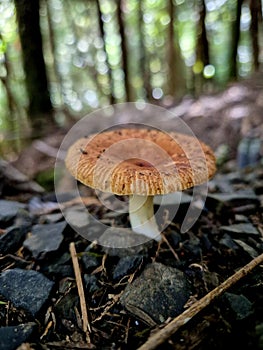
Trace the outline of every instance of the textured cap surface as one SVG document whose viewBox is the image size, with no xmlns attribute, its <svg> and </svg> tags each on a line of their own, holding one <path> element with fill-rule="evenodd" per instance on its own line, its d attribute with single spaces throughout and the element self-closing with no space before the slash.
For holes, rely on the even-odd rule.
<svg viewBox="0 0 263 350">
<path fill-rule="evenodd" d="M 66 165 L 71 174 L 78 180 L 84 184 L 101 191 L 114 193 L 118 195 L 128 195 L 132 194 L 147 195 L 165 194 L 185 189 L 205 182 L 212 177 L 216 169 L 214 155 L 210 147 L 201 142 L 194 137 L 174 132 L 168 133 L 153 129 L 131 129 L 127 128 L 103 132 L 95 135 L 91 135 L 87 138 L 82 138 L 75 142 L 69 149 L 66 158 Z"/>
</svg>

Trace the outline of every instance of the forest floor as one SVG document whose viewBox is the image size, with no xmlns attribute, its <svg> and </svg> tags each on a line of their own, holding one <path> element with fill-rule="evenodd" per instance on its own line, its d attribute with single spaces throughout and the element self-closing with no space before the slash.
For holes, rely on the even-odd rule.
<svg viewBox="0 0 263 350">
<path fill-rule="evenodd" d="M 132 248 L 123 249 L 105 248 L 93 240 L 95 227 L 89 226 L 88 231 L 90 241 L 77 234 L 64 219 L 58 207 L 54 193 L 47 193 L 29 198 L 23 202 L 16 200 L 22 197 L 7 197 L 0 200 L 0 222 L 1 226 L 0 245 L 0 346 L 0 350 L 17 349 L 136 349 L 145 342 L 152 332 L 182 312 L 256 257 L 263 253 L 263 168 L 255 167 L 240 171 L 231 168 L 231 163 L 226 172 L 220 172 L 209 183 L 209 190 L 202 213 L 192 228 L 186 233 L 180 233 L 181 218 L 189 205 L 192 191 L 187 191 L 186 199 L 181 204 L 174 220 L 164 231 L 161 243 L 152 241 Z M 157 349 L 221 349 L 232 346 L 248 350 L 263 349 L 263 280 L 261 264 L 203 310 L 165 342 Z M 129 227 L 128 215 L 119 213 L 114 213 L 98 204 L 95 197 L 90 194 L 84 199 L 90 213 L 106 223 L 111 223 L 114 228 L 111 232 L 111 246 L 118 245 L 122 231 L 117 228 Z M 78 267 L 84 286 L 88 317 L 83 331 L 81 299 L 76 283 L 76 272 L 73 268 L 74 255 L 69 247 L 74 243 L 77 254 Z M 68 191 L 61 200 L 68 206 L 67 216 L 69 223 L 80 208 L 72 204 L 72 195 Z M 86 224 L 78 214 L 78 227 Z"/>
<path fill-rule="evenodd" d="M 83 191 L 83 200 L 90 213 L 105 224 L 113 227 L 109 236 L 97 237 L 96 226 L 88 225 L 88 240 L 78 234 L 69 224 L 86 227 L 87 223 L 71 190 L 60 194 L 59 202 L 66 208 L 67 219 L 62 215 L 56 194 L 52 189 L 43 191 L 34 180 L 36 170 L 26 179 L 11 171 L 5 163 L 1 163 L 0 242 L 0 350 L 67 349 L 137 349 L 175 317 L 180 315 L 246 265 L 263 253 L 263 170 L 260 161 L 239 169 L 235 151 L 235 158 L 223 160 L 215 176 L 208 184 L 208 194 L 194 199 L 197 207 L 203 206 L 200 215 L 189 231 L 181 233 L 180 228 L 185 214 L 193 198 L 193 190 L 187 190 L 170 225 L 163 232 L 161 242 L 152 241 L 130 248 L 120 249 L 114 248 L 123 237 L 123 229 L 129 228 L 128 214 L 113 212 L 100 204 L 92 191 Z M 232 347 L 249 350 L 263 349 L 263 265 L 259 264 L 187 322 L 156 349 L 198 350 L 221 349 Z M 254 104 L 249 93 L 251 82 L 246 82 L 238 88 L 247 95 L 250 102 L 245 105 L 244 98 L 233 97 L 233 86 L 231 103 L 223 111 L 221 103 L 232 94 L 225 92 L 217 96 L 210 96 L 213 101 L 217 100 L 225 121 L 221 127 L 221 134 L 206 115 L 201 121 L 205 126 L 203 136 L 212 140 L 208 130 L 214 133 L 214 150 L 225 144 L 235 150 L 243 136 L 261 137 L 258 109 L 262 102 L 262 90 L 254 88 Z M 199 116 L 207 111 L 200 99 L 199 103 L 191 101 L 185 114 L 183 104 L 175 112 L 189 119 L 196 134 Z M 249 105 L 255 112 L 249 123 L 240 116 Z M 226 130 L 236 130 L 236 138 L 230 146 L 227 140 Z M 163 210 L 163 217 L 167 216 L 172 208 L 168 205 Z M 131 247 L 135 235 L 130 231 L 128 239 Z M 110 249 L 100 244 L 110 239 Z M 81 280 L 84 287 L 84 296 L 79 285 Z M 229 116 L 234 116 L 231 123 L 226 121 Z M 49 160 L 47 168 L 53 165 Z"/>
</svg>

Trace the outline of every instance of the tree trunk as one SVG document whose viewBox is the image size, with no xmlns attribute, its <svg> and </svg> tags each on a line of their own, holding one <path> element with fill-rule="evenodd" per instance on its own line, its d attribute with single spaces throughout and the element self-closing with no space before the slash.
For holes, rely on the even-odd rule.
<svg viewBox="0 0 263 350">
<path fill-rule="evenodd" d="M 229 57 L 230 65 L 229 78 L 232 79 L 236 79 L 238 75 L 237 55 L 238 51 L 238 47 L 240 35 L 240 22 L 242 6 L 243 0 L 237 0 L 236 15 L 236 19 L 233 23 L 232 36 L 232 42 L 230 52 L 230 59 Z"/>
<path fill-rule="evenodd" d="M 199 19 L 197 31 L 197 49 L 196 54 L 197 60 L 200 60 L 203 64 L 204 66 L 208 65 L 210 61 L 209 54 L 209 45 L 207 37 L 207 33 L 205 24 L 206 12 L 205 1 L 201 0 L 201 2 L 199 14 Z"/>
<path fill-rule="evenodd" d="M 253 58 L 254 68 L 257 72 L 259 69 L 259 50 L 260 52 L 259 45 L 258 33 L 259 31 L 259 21 L 262 20 L 262 14 L 261 1 L 259 0 L 250 0 L 251 23 L 250 30 L 252 42 L 253 54 Z"/>
<path fill-rule="evenodd" d="M 207 33 L 205 24 L 206 14 L 206 9 L 205 2 L 206 1 L 202 0 L 200 4 L 198 3 L 199 16 L 199 20 L 197 25 L 197 29 L 196 52 L 196 62 L 204 67 L 210 63 L 209 50 L 209 45 L 207 37 Z M 193 83 L 194 90 L 198 95 L 203 89 L 204 79 L 205 81 L 203 74 L 203 68 L 201 72 L 201 70 L 193 76 L 194 84 Z"/>
<path fill-rule="evenodd" d="M 139 66 L 141 78 L 143 81 L 143 94 L 147 101 L 152 100 L 152 88 L 150 80 L 150 70 L 148 65 L 147 64 L 147 55 L 145 46 L 144 33 L 143 13 L 142 4 L 143 6 L 143 2 L 142 0 L 138 2 L 138 24 L 139 46 Z"/>
<path fill-rule="evenodd" d="M 122 62 L 122 66 L 124 75 L 124 83 L 126 94 L 126 101 L 128 102 L 132 101 L 132 93 L 131 88 L 129 71 L 128 56 L 128 46 L 125 33 L 125 29 L 124 16 L 122 9 L 123 4 L 123 0 L 117 0 L 117 17 L 119 28 L 120 35 L 121 39 Z"/>
<path fill-rule="evenodd" d="M 25 80 L 29 101 L 28 112 L 32 130 L 32 136 L 39 136 L 51 126 L 55 124 L 52 113 L 52 105 L 50 99 L 46 72 L 46 68 L 43 55 L 42 40 L 39 21 L 39 0 L 15 0 L 16 11 L 20 38 L 22 49 L 23 60 L 25 75 Z"/>
<path fill-rule="evenodd" d="M 180 50 L 175 37 L 174 27 L 175 15 L 174 17 L 175 8 L 173 0 L 168 0 L 168 10 L 170 18 L 170 21 L 168 29 L 168 93 L 173 97 L 177 98 L 181 98 L 185 92 L 185 86 L 184 65 L 183 60 L 180 54 Z"/>
<path fill-rule="evenodd" d="M 111 104 L 115 104 L 116 102 L 114 95 L 114 84 L 112 74 L 112 70 L 110 66 L 108 53 L 106 48 L 105 41 L 105 35 L 104 24 L 102 20 L 102 15 L 100 6 L 100 2 L 99 0 L 95 0 L 96 4 L 98 16 L 98 21 L 100 34 L 103 44 L 103 49 L 105 53 L 106 57 L 106 62 L 108 69 L 108 76 L 110 88 L 110 97 L 109 95 L 110 102 Z"/>
</svg>

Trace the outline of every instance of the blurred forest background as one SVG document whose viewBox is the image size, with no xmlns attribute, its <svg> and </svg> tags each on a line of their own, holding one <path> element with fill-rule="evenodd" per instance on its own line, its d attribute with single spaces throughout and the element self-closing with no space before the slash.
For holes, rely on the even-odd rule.
<svg viewBox="0 0 263 350">
<path fill-rule="evenodd" d="M 73 0 L 0 0 L 0 143 L 1 157 L 7 147 L 10 157 L 21 149 L 23 142 L 32 136 L 39 137 L 49 132 L 55 127 L 64 126 L 94 110 L 111 104 L 128 101 L 144 101 L 168 107 L 174 105 L 188 95 L 196 97 L 204 93 L 213 93 L 224 89 L 229 82 L 246 78 L 260 69 L 263 59 L 262 0 Z"/>
</svg>

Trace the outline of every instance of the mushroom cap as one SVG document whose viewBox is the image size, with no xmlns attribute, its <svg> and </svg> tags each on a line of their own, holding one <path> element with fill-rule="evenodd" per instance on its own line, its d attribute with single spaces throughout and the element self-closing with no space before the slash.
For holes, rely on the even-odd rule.
<svg viewBox="0 0 263 350">
<path fill-rule="evenodd" d="M 92 188 L 120 195 L 157 195 L 166 194 L 186 189 L 203 183 L 213 176 L 216 170 L 215 157 L 211 148 L 194 137 L 176 132 L 167 133 L 156 129 L 137 128 L 125 128 L 94 134 L 76 141 L 69 149 L 65 160 L 66 166 L 71 174 L 80 182 Z"/>
</svg>

